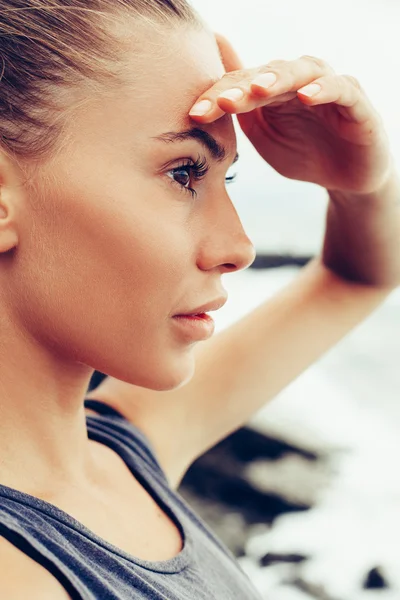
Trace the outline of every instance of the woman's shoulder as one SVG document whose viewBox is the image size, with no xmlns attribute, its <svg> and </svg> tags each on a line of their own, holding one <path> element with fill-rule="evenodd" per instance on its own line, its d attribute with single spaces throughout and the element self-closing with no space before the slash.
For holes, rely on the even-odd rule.
<svg viewBox="0 0 400 600">
<path fill-rule="evenodd" d="M 7 600 L 19 600 L 22 598 L 39 598 L 42 600 L 71 600 L 71 596 L 67 592 L 58 580 L 46 569 L 40 564 L 19 549 L 5 538 L 0 536 L 0 562 L 1 566 L 0 579 L 0 598 L 7 598 Z"/>
</svg>

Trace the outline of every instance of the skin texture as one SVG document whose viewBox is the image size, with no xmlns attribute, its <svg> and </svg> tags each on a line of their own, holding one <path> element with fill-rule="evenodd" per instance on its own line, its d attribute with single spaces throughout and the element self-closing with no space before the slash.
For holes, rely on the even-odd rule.
<svg viewBox="0 0 400 600">
<path fill-rule="evenodd" d="M 150 50 L 139 55 L 132 49 L 132 71 L 137 81 L 104 97 L 89 97 L 87 102 L 67 124 L 65 143 L 53 160 L 43 164 L 28 187 L 23 185 L 22 171 L 2 154 L 0 158 L 1 200 L 4 217 L 0 219 L 0 365 L 0 431 L 1 483 L 32 493 L 71 484 L 88 486 L 102 471 L 99 444 L 88 440 L 83 401 L 94 368 L 131 384 L 159 390 L 169 390 L 185 384 L 194 374 L 193 341 L 178 329 L 171 315 L 186 312 L 225 294 L 220 275 L 247 267 L 254 259 L 254 248 L 243 229 L 225 187 L 225 178 L 236 154 L 236 139 L 230 114 L 202 128 L 212 133 L 226 148 L 227 158 L 218 164 L 196 140 L 169 144 L 153 140 L 154 136 L 195 126 L 187 113 L 198 96 L 222 77 L 224 70 L 213 35 L 206 31 L 179 30 L 152 33 L 155 49 L 168 43 L 169 53 L 157 53 L 157 61 Z M 195 199 L 172 176 L 171 169 L 205 154 L 212 168 L 204 180 L 190 183 L 199 193 Z M 142 48 L 146 47 L 149 32 L 143 31 Z"/>
</svg>

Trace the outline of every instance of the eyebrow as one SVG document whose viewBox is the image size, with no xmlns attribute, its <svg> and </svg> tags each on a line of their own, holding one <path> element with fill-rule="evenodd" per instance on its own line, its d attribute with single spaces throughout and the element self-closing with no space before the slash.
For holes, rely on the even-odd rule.
<svg viewBox="0 0 400 600">
<path fill-rule="evenodd" d="M 226 148 L 221 144 L 209 133 L 199 128 L 192 128 L 187 130 L 176 132 L 167 132 L 158 136 L 154 136 L 152 139 L 169 143 L 180 142 L 193 139 L 201 143 L 209 151 L 211 155 L 217 162 L 221 162 L 226 158 L 227 154 Z M 239 154 L 237 153 L 232 163 L 233 164 L 237 162 L 239 158 Z"/>
</svg>

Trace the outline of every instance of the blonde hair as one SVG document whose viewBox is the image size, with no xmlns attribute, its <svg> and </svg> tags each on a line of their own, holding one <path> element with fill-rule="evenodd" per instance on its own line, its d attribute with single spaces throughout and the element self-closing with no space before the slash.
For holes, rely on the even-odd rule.
<svg viewBox="0 0 400 600">
<path fill-rule="evenodd" d="M 0 148 L 17 159 L 46 159 L 51 155 L 61 138 L 66 116 L 73 107 L 73 93 L 83 82 L 87 89 L 106 91 L 113 83 L 122 83 L 124 72 L 124 42 L 127 26 L 136 20 L 160 26 L 172 26 L 181 23 L 196 27 L 201 26 L 202 22 L 195 10 L 184 0 L 0 0 Z M 134 37 L 134 28 L 129 28 L 130 38 Z"/>
</svg>

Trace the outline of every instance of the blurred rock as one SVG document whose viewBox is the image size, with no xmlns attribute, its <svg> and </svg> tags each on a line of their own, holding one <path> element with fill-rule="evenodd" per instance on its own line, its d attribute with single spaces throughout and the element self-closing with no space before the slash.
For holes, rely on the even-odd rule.
<svg viewBox="0 0 400 600">
<path fill-rule="evenodd" d="M 376 567 L 371 569 L 367 576 L 363 586 L 364 589 L 385 589 L 390 588 L 386 581 L 384 575 L 383 575 L 380 567 Z"/>
<path fill-rule="evenodd" d="M 264 567 L 279 563 L 290 563 L 297 564 L 307 560 L 308 557 L 300 554 L 281 554 L 269 552 L 260 559 L 260 565 Z"/>
<path fill-rule="evenodd" d="M 194 463 L 184 477 L 179 490 L 181 494 L 213 529 L 236 556 L 242 556 L 245 552 L 246 543 L 254 533 L 252 527 L 261 524 L 264 533 L 277 516 L 287 513 L 307 510 L 312 506 L 319 491 L 326 482 L 329 472 L 325 459 L 309 451 L 278 439 L 264 435 L 250 428 L 241 428 L 202 456 Z M 258 558 L 265 556 L 266 552 L 264 548 Z"/>
<path fill-rule="evenodd" d="M 288 254 L 262 254 L 258 252 L 255 260 L 249 268 L 256 269 L 270 269 L 274 268 L 291 266 L 302 267 L 306 265 L 313 257 L 308 255 L 304 256 Z"/>
</svg>

